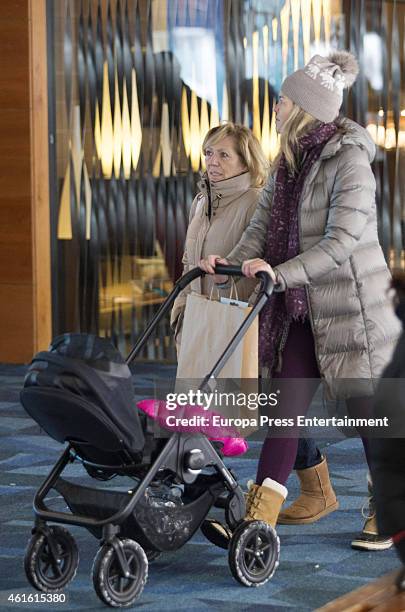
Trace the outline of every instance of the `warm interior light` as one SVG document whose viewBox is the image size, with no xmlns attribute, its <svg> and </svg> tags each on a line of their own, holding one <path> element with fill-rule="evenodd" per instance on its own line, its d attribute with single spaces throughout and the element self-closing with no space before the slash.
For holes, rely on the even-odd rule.
<svg viewBox="0 0 405 612">
<path fill-rule="evenodd" d="M 108 67 L 107 61 L 105 61 L 103 68 L 103 98 L 101 124 L 101 163 L 103 175 L 107 178 L 111 178 L 113 167 L 113 161 L 114 157 L 113 152 L 113 127 L 110 96 L 109 88 Z"/>
<path fill-rule="evenodd" d="M 391 127 L 387 127 L 385 135 L 385 148 L 388 150 L 395 148 L 396 148 L 397 142 L 395 127 L 393 126 L 389 126 Z"/>
<path fill-rule="evenodd" d="M 405 130 L 400 130 L 397 135 L 394 124 L 390 124 L 387 129 L 382 125 L 377 125 L 371 122 L 366 127 L 376 145 L 387 150 L 395 149 L 397 146 L 401 148 L 405 148 Z"/>
<path fill-rule="evenodd" d="M 71 213 L 70 204 L 70 150 L 69 152 L 68 161 L 63 183 L 59 207 L 57 234 L 58 239 L 63 240 L 72 240 L 72 234 Z"/>
<path fill-rule="evenodd" d="M 190 121 L 189 116 L 187 94 L 184 85 L 182 91 L 181 110 L 181 114 L 182 130 L 183 140 L 185 151 L 188 158 L 190 155 L 190 151 L 191 147 L 190 142 Z"/>
<path fill-rule="evenodd" d="M 131 139 L 132 161 L 133 170 L 136 170 L 140 155 L 142 139 L 142 129 L 138 99 L 137 88 L 137 79 L 135 69 L 132 69 L 132 76 L 131 80 L 132 92 L 131 117 Z"/>
<path fill-rule="evenodd" d="M 198 111 L 197 96 L 195 91 L 193 90 L 191 94 L 190 126 L 190 159 L 192 168 L 194 172 L 198 172 L 200 165 L 200 151 L 201 147 L 200 136 L 200 128 Z"/>
<path fill-rule="evenodd" d="M 274 160 L 279 150 L 279 136 L 276 129 L 275 114 L 274 109 L 275 105 L 275 101 L 273 99 L 273 104 L 272 117 L 270 133 L 270 152 L 269 157 L 270 161 Z"/>
<path fill-rule="evenodd" d="M 277 42 L 278 36 L 278 20 L 275 16 L 272 20 L 272 30 L 273 42 Z"/>
<path fill-rule="evenodd" d="M 126 82 L 124 78 L 123 89 L 123 98 L 122 121 L 122 158 L 124 174 L 125 178 L 129 180 L 131 173 L 131 124 L 129 110 L 127 91 Z"/>
<path fill-rule="evenodd" d="M 267 158 L 270 156 L 270 118 L 269 83 L 267 79 L 268 75 L 269 53 L 269 30 L 268 26 L 264 26 L 262 31 L 263 33 L 263 52 L 265 71 L 265 91 L 262 120 L 261 141 L 262 148 Z"/>
<path fill-rule="evenodd" d="M 214 106 L 211 107 L 210 124 L 210 129 L 219 125 L 219 115 L 217 106 L 212 105 Z"/>
<path fill-rule="evenodd" d="M 115 96 L 113 132 L 114 168 L 114 173 L 116 178 L 118 179 L 120 175 L 120 171 L 122 150 L 123 143 L 122 126 L 122 120 L 121 113 L 119 92 L 118 83 L 118 78 L 117 69 L 115 69 Z"/>
<path fill-rule="evenodd" d="M 97 158 L 97 159 L 101 159 L 101 130 L 100 121 L 99 108 L 99 104 L 100 103 L 96 102 L 95 115 L 94 136 L 94 140 Z"/>
<path fill-rule="evenodd" d="M 201 105 L 200 128 L 200 143 L 201 165 L 203 170 L 205 170 L 205 157 L 202 150 L 202 144 L 204 140 L 205 136 L 210 128 L 207 101 L 202 99 Z"/>
</svg>

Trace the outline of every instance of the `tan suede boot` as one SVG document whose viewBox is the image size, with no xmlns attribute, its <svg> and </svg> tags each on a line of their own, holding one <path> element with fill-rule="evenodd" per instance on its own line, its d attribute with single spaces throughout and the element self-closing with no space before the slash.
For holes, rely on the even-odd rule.
<svg viewBox="0 0 405 612">
<path fill-rule="evenodd" d="M 247 512 L 244 520 L 257 520 L 264 521 L 275 527 L 280 510 L 287 495 L 287 488 L 270 478 L 265 478 L 261 486 L 253 484 L 249 490 L 250 497 L 247 503 Z"/>
<path fill-rule="evenodd" d="M 255 484 L 253 480 L 251 480 L 247 482 L 248 490 L 246 494 L 245 492 L 246 513 L 246 514 L 249 512 L 252 501 L 254 497 L 259 486 L 259 485 Z"/>
<path fill-rule="evenodd" d="M 324 458 L 318 465 L 301 470 L 297 470 L 297 474 L 299 478 L 301 487 L 301 492 L 298 498 L 287 508 L 280 513 L 278 519 L 278 524 L 307 524 L 315 522 L 321 518 L 338 509 L 339 505 L 330 481 L 326 458 Z"/>
<path fill-rule="evenodd" d="M 260 486 L 252 482 L 248 483 L 248 491 L 245 495 L 246 509 L 245 520 L 259 520 L 264 521 L 275 527 L 280 509 L 287 495 L 287 488 L 270 478 L 266 478 Z M 215 519 L 207 519 L 201 524 L 201 529 L 206 538 L 214 544 L 222 548 L 227 549 L 232 533 L 228 526 L 224 525 Z"/>
</svg>

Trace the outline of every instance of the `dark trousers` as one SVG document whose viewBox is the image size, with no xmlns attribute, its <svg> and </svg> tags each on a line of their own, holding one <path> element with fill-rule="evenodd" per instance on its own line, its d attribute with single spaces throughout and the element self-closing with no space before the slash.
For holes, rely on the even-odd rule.
<svg viewBox="0 0 405 612">
<path fill-rule="evenodd" d="M 294 379 L 294 384 L 286 384 L 280 397 L 277 409 L 280 416 L 284 414 L 293 417 L 306 414 L 309 408 L 320 381 L 320 375 L 316 359 L 313 335 L 309 321 L 303 322 L 292 322 L 287 340 L 282 355 L 282 367 L 280 372 L 275 373 L 273 380 Z M 293 468 L 302 469 L 316 465 L 320 460 L 320 454 L 313 440 L 305 439 L 300 440 L 298 434 L 292 438 L 282 437 L 273 437 L 270 429 L 268 435 L 263 444 L 259 461 L 256 479 L 256 484 L 261 484 L 267 476 L 284 485 Z M 352 398 L 347 400 L 348 412 L 353 412 L 358 416 L 372 414 L 372 397 L 365 398 Z M 362 438 L 364 449 L 368 461 L 368 442 L 367 438 Z"/>
<path fill-rule="evenodd" d="M 298 470 L 306 469 L 314 466 L 320 463 L 322 459 L 322 456 L 315 442 L 312 438 L 300 438 L 298 441 L 297 453 L 293 469 Z"/>
</svg>

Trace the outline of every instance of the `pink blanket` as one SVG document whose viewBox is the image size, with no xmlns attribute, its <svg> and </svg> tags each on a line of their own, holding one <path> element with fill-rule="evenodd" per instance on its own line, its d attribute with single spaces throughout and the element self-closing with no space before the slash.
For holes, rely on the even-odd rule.
<svg viewBox="0 0 405 612">
<path fill-rule="evenodd" d="M 206 410 L 199 406 L 190 405 L 182 406 L 177 406 L 175 410 L 169 410 L 163 400 L 146 399 L 137 403 L 137 407 L 150 417 L 157 421 L 161 427 L 170 431 L 191 432 L 197 432 L 205 434 L 210 440 L 222 442 L 223 446 L 221 451 L 224 456 L 235 456 L 243 454 L 248 450 L 248 445 L 245 439 L 239 437 L 237 430 L 231 427 L 221 427 L 213 424 L 213 416 L 222 416 L 212 411 Z M 174 419 L 178 419 L 176 423 Z"/>
</svg>

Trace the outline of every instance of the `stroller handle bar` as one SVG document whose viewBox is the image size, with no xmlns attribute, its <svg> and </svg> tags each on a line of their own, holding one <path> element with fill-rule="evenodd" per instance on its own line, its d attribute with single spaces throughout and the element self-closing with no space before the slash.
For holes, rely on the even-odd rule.
<svg viewBox="0 0 405 612">
<path fill-rule="evenodd" d="M 194 280 L 205 275 L 206 274 L 201 268 L 197 267 L 186 273 L 175 283 L 175 289 L 177 285 L 182 290 Z M 241 266 L 217 264 L 215 267 L 215 274 L 222 275 L 244 277 Z M 269 274 L 264 271 L 260 271 L 255 275 L 261 282 L 260 292 L 265 292 L 268 296 L 271 294 L 273 286 L 273 282 Z"/>
<path fill-rule="evenodd" d="M 126 359 L 128 365 L 135 359 L 159 322 L 171 309 L 176 298 L 192 281 L 204 276 L 206 274 L 201 268 L 197 267 L 185 273 L 174 285 L 173 289 L 158 310 L 147 327 L 143 332 Z M 272 293 L 273 287 L 273 282 L 269 274 L 263 270 L 254 275 L 260 280 L 260 288 L 256 300 L 250 313 L 241 329 L 243 335 L 233 338 L 239 342 L 255 317 L 263 307 Z M 216 264 L 215 269 L 215 273 L 219 275 L 236 276 L 245 276 L 242 272 L 241 266 Z M 237 344 L 232 342 L 231 353 Z M 214 367 L 214 376 L 216 371 Z M 226 357 L 229 358 L 228 352 Z"/>
<path fill-rule="evenodd" d="M 215 267 L 215 271 L 217 275 L 240 276 L 245 276 L 242 272 L 241 266 L 225 265 L 217 264 Z M 273 282 L 271 277 L 266 271 L 261 271 L 256 273 L 255 277 L 259 279 L 261 283 L 260 291 L 262 291 L 269 296 L 271 294 L 273 287 Z"/>
</svg>

